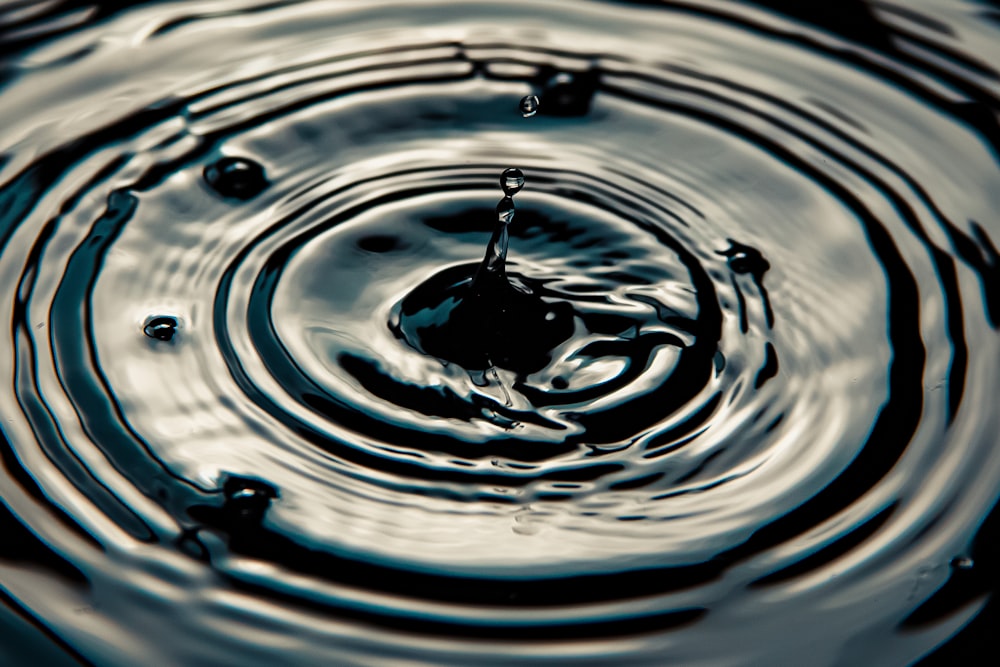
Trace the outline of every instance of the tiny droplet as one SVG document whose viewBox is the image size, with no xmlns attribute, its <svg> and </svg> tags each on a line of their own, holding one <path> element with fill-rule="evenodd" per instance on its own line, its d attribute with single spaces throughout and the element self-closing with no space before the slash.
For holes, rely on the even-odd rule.
<svg viewBox="0 0 1000 667">
<path fill-rule="evenodd" d="M 760 280 L 770 268 L 770 264 L 763 256 L 760 251 L 752 247 L 734 242 L 730 239 L 731 247 L 724 251 L 718 251 L 718 254 L 726 256 L 730 269 L 736 274 L 749 274 Z"/>
<path fill-rule="evenodd" d="M 522 116 L 526 118 L 533 116 L 537 113 L 539 105 L 539 98 L 534 95 L 527 95 L 521 99 L 519 106 Z"/>
<path fill-rule="evenodd" d="M 143 328 L 144 334 L 151 338 L 163 341 L 170 341 L 174 336 L 179 325 L 178 320 L 170 316 L 155 316 L 148 318 Z"/>
<path fill-rule="evenodd" d="M 249 488 L 240 489 L 233 493 L 230 500 L 241 515 L 248 515 L 254 513 L 254 510 L 261 505 L 265 505 L 268 501 L 266 496 L 258 490 Z"/>
<path fill-rule="evenodd" d="M 957 557 L 951 560 L 951 565 L 954 569 L 965 570 L 973 569 L 974 563 L 973 559 L 966 557 Z"/>
<path fill-rule="evenodd" d="M 523 173 L 520 169 L 514 168 L 509 168 L 503 171 L 500 180 L 500 185 L 506 197 L 511 197 L 519 192 L 523 187 L 525 182 Z"/>
<path fill-rule="evenodd" d="M 247 200 L 257 195 L 269 185 L 263 167 L 259 164 L 246 158 L 230 157 L 225 157 L 205 167 L 203 175 L 208 185 L 223 197 Z"/>
<path fill-rule="evenodd" d="M 245 478 L 235 477 L 228 479 L 224 488 L 225 498 L 225 507 L 232 517 L 241 521 L 260 522 L 270 506 L 272 499 L 277 497 L 277 491 L 269 485 L 259 481 Z"/>
</svg>

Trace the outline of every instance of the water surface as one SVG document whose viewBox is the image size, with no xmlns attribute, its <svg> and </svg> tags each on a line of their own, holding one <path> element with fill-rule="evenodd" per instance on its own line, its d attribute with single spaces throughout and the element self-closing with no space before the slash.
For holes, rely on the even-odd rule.
<svg viewBox="0 0 1000 667">
<path fill-rule="evenodd" d="M 209 0 L 188 2 L 3 4 L 0 12 L 0 217 L 0 663 L 10 665 L 256 665 L 831 665 L 992 664 L 988 628 L 995 622 L 1000 364 L 1000 82 L 1000 30 L 995 6 L 951 0 L 828 3 L 683 1 L 390 2 Z M 497 180 L 508 167 L 522 170 L 525 184 L 508 204 Z"/>
</svg>

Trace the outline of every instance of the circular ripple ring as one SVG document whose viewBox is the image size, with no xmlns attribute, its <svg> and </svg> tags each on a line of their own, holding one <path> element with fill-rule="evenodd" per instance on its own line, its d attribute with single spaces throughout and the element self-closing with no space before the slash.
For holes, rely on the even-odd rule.
<svg viewBox="0 0 1000 667">
<path fill-rule="evenodd" d="M 899 49 L 739 3 L 482 2 L 399 3 L 209 1 L 192 7 L 139 5 L 66 30 L 42 15 L 17 59 L 5 60 L 0 159 L 0 340 L 0 529 L 0 635 L 33 637 L 83 664 L 130 665 L 156 654 L 164 664 L 691 664 L 912 664 L 977 616 L 997 564 L 984 557 L 1000 471 L 996 450 L 1000 309 L 996 88 L 964 44 L 922 39 Z M 516 195 L 505 274 L 521 299 L 533 299 L 551 329 L 515 317 L 504 332 L 531 353 L 494 362 L 457 350 L 441 330 L 468 294 L 497 217 L 496 199 Z M 896 41 L 913 37 L 907 14 L 882 8 L 867 16 Z M 971 44 L 989 28 L 956 26 Z"/>
</svg>

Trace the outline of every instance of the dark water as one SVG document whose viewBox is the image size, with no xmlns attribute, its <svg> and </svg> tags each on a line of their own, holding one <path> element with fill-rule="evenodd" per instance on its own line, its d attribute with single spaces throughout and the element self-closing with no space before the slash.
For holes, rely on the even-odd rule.
<svg viewBox="0 0 1000 667">
<path fill-rule="evenodd" d="M 4 3 L 0 8 L 0 262 L 0 665 L 27 665 L 983 665 L 994 664 L 998 554 L 1000 339 L 1000 13 L 994 3 L 948 0 L 901 2 L 278 2 L 211 0 L 168 3 Z M 505 201 L 497 179 L 509 167 L 523 170 L 524 188 Z"/>
</svg>

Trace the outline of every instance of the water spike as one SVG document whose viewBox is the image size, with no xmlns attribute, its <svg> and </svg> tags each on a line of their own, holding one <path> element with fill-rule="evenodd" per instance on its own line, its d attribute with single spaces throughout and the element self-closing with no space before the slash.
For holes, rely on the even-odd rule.
<svg viewBox="0 0 1000 667">
<path fill-rule="evenodd" d="M 498 217 L 498 222 L 504 225 L 509 225 L 513 220 L 515 213 L 515 208 L 513 200 L 510 196 L 506 196 L 496 205 L 496 210 Z"/>
</svg>

